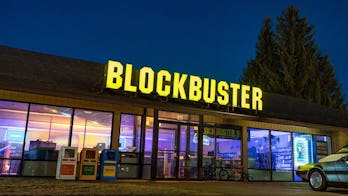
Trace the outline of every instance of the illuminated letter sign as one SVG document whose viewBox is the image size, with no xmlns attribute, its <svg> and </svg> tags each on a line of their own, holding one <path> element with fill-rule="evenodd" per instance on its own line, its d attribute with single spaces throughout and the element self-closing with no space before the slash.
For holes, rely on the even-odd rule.
<svg viewBox="0 0 348 196">
<path fill-rule="evenodd" d="M 127 91 L 132 92 L 136 92 L 137 90 L 136 86 L 132 86 L 131 82 L 132 76 L 132 65 L 130 64 L 126 64 L 125 82 L 124 86 L 124 90 Z"/>
<path fill-rule="evenodd" d="M 218 94 L 217 100 L 220 105 L 227 105 L 229 102 L 229 95 L 228 93 L 229 87 L 228 83 L 224 81 L 220 81 L 218 84 L 218 90 L 219 96 Z"/>
<path fill-rule="evenodd" d="M 106 88 L 117 89 L 119 89 L 122 85 L 123 80 L 121 76 L 122 73 L 123 75 L 123 67 L 121 63 L 113 61 L 109 61 L 108 66 L 108 75 L 106 83 Z"/>
<path fill-rule="evenodd" d="M 139 85 L 139 89 L 142 93 L 146 94 L 150 94 L 153 91 L 154 87 L 154 79 L 153 81 L 154 75 L 154 70 L 153 72 L 152 68 L 146 67 L 142 67 L 144 68 L 140 69 Z"/>
<path fill-rule="evenodd" d="M 203 100 L 207 103 L 213 103 L 215 101 L 216 85 L 216 80 L 207 78 L 204 78 L 203 91 Z M 209 84 L 210 82 L 210 86 Z"/>
<path fill-rule="evenodd" d="M 200 77 L 191 75 L 190 78 L 189 96 L 189 100 L 193 101 L 197 101 L 201 100 L 202 96 L 202 92 L 201 89 L 202 85 L 202 81 Z"/>
<path fill-rule="evenodd" d="M 182 74 L 180 77 L 180 73 L 175 72 L 174 74 L 173 89 L 173 98 L 179 98 L 179 94 L 180 94 L 180 98 L 186 100 L 186 93 L 184 87 L 184 85 L 188 75 L 186 74 Z"/>
<path fill-rule="evenodd" d="M 165 97 L 169 95 L 171 91 L 170 90 L 170 85 L 166 85 L 162 84 L 166 81 L 166 82 L 170 82 L 171 80 L 171 76 L 169 72 L 165 70 L 160 70 L 157 74 L 157 81 L 156 90 L 158 95 Z"/>
<path fill-rule="evenodd" d="M 242 85 L 234 83 L 228 83 L 225 81 L 218 81 L 208 78 L 202 78 L 198 76 L 184 74 L 176 72 L 172 74 L 166 70 L 161 70 L 156 73 L 151 67 L 144 67 L 137 71 L 133 70 L 132 64 L 128 64 L 124 67 L 120 62 L 112 61 L 108 61 L 108 65 L 106 77 L 106 88 L 118 90 L 123 87 L 122 91 L 135 92 L 139 92 L 145 94 L 157 93 L 159 96 L 194 101 L 194 102 L 215 103 L 223 105 L 261 111 L 263 110 L 262 91 L 259 87 L 253 87 L 246 85 Z"/>
<path fill-rule="evenodd" d="M 237 107 L 238 105 L 238 91 L 240 88 L 240 84 L 230 83 L 230 87 L 232 90 L 232 105 L 233 107 Z"/>
<path fill-rule="evenodd" d="M 250 90 L 250 86 L 244 85 L 240 85 L 242 86 L 241 91 L 241 107 L 244 108 L 249 109 L 250 107 L 249 101 L 250 97 L 250 93 L 249 95 Z"/>
</svg>

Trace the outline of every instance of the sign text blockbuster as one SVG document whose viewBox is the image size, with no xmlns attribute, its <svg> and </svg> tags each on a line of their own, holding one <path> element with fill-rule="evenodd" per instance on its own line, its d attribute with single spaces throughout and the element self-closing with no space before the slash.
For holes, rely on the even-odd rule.
<svg viewBox="0 0 348 196">
<path fill-rule="evenodd" d="M 144 67 L 139 70 L 139 74 L 133 74 L 132 64 L 126 64 L 125 68 L 120 62 L 114 61 L 108 61 L 106 88 L 115 89 L 120 89 L 122 86 L 124 91 L 133 92 L 137 92 L 139 91 L 144 94 L 150 94 L 155 92 L 160 96 L 166 97 L 170 96 L 173 98 L 194 101 L 203 101 L 206 103 L 217 103 L 221 105 L 227 105 L 229 104 L 234 107 L 238 107 L 242 108 L 262 111 L 262 90 L 257 87 L 253 87 L 246 85 L 242 85 L 234 83 L 229 83 L 225 81 L 217 81 L 213 79 L 205 78 L 201 79 L 199 76 L 177 73 L 172 74 L 166 70 L 161 70 L 155 73 L 151 67 Z M 133 81 L 137 81 L 135 85 Z"/>
</svg>

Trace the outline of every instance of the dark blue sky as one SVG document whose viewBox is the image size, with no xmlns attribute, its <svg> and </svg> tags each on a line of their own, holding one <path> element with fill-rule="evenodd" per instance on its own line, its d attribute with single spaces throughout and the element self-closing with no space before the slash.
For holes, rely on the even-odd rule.
<svg viewBox="0 0 348 196">
<path fill-rule="evenodd" d="M 331 61 L 335 67 L 338 80 L 343 84 L 344 92 L 348 95 L 348 67 L 346 62 L 348 39 L 348 16 L 347 11 L 348 1 L 312 0 L 293 1 L 287 0 L 274 1 L 276 0 L 210 1 L 199 0 L 195 1 L 168 1 L 164 0 L 154 1 L 125 1 L 36 1 L 13 0 L 1 2 L 0 11 L 0 45 L 4 45 L 46 53 L 104 63 L 109 59 L 120 61 L 124 63 L 132 63 L 134 67 L 151 66 L 156 70 L 166 69 L 172 72 L 176 71 L 232 82 L 238 82 L 247 61 L 255 56 L 255 46 L 262 23 L 265 17 L 271 17 L 274 23 L 283 10 L 292 4 L 298 7 L 302 14 L 306 15 L 310 24 L 314 25 L 317 31 L 316 38 L 322 53 L 328 53 Z"/>
</svg>

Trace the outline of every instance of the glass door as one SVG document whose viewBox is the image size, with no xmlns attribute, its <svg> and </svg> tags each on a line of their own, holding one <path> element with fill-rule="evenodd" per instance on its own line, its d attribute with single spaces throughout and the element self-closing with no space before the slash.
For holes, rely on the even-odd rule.
<svg viewBox="0 0 348 196">
<path fill-rule="evenodd" d="M 179 150 L 179 165 L 178 163 L 179 169 L 178 178 L 183 180 L 196 179 L 198 178 L 197 162 L 198 154 L 197 155 L 198 149 L 198 126 L 190 126 L 181 124 L 179 128 L 180 133 Z"/>
<path fill-rule="evenodd" d="M 168 179 L 177 179 L 177 162 L 177 154 L 178 130 L 179 126 L 176 124 L 163 123 L 159 123 L 158 147 L 157 170 L 157 178 Z"/>
<path fill-rule="evenodd" d="M 195 138 L 195 126 L 188 126 L 187 124 L 175 123 L 169 123 L 159 123 L 158 149 L 157 170 L 157 179 L 197 179 L 197 138 Z"/>
</svg>

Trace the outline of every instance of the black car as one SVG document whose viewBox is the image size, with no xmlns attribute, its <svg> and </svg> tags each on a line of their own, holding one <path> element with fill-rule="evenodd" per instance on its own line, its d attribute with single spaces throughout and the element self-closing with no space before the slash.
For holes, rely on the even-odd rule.
<svg viewBox="0 0 348 196">
<path fill-rule="evenodd" d="M 311 163 L 304 165 L 298 167 L 296 174 L 302 178 L 303 180 L 308 181 L 311 188 L 316 191 L 325 191 L 328 186 L 348 188 L 348 144 L 335 153 L 332 154 L 320 159 L 318 163 Z"/>
</svg>

